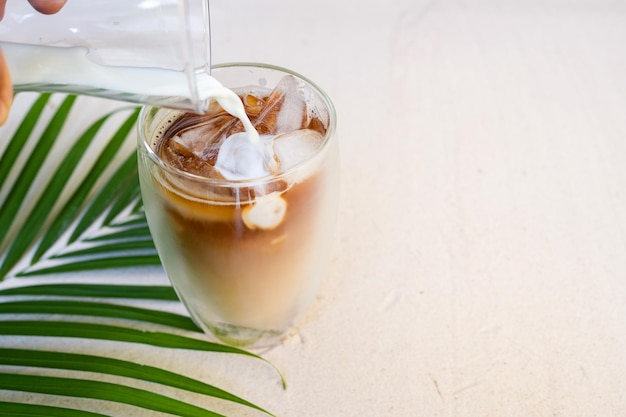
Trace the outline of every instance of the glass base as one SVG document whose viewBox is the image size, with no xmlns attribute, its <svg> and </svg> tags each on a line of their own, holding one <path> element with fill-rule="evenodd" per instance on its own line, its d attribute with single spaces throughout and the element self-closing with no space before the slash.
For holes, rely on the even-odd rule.
<svg viewBox="0 0 626 417">
<path fill-rule="evenodd" d="M 203 323 L 200 327 L 206 327 L 209 333 L 218 339 L 222 342 L 235 347 L 256 347 L 261 348 L 278 344 L 287 333 L 286 331 L 259 329 L 248 327 L 234 325 L 226 323 L 207 324 Z"/>
</svg>

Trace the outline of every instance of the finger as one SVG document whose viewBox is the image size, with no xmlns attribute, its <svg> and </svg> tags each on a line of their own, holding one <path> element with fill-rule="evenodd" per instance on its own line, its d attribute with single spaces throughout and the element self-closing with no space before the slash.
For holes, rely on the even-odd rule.
<svg viewBox="0 0 626 417">
<path fill-rule="evenodd" d="M 4 124 L 8 116 L 9 110 L 11 106 L 13 98 L 13 89 L 8 68 L 3 54 L 0 50 L 0 125 Z"/>
<path fill-rule="evenodd" d="M 43 14 L 53 14 L 58 12 L 65 4 L 67 0 L 28 0 L 32 7 L 39 12 Z"/>
<path fill-rule="evenodd" d="M 6 4 L 6 0 L 0 0 L 0 21 L 4 17 Z"/>
</svg>

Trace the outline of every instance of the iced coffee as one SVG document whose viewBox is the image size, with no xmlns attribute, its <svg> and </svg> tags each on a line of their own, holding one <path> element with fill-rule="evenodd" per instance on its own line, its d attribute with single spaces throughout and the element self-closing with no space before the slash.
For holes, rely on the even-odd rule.
<svg viewBox="0 0 626 417">
<path fill-rule="evenodd" d="M 300 76 L 275 68 L 248 66 L 233 66 L 215 69 L 214 76 L 235 93 L 246 115 L 238 118 L 227 99 L 214 99 L 206 115 L 154 108 L 144 108 L 140 122 L 140 176 L 145 209 L 152 234 L 164 267 L 180 297 L 197 323 L 204 329 L 228 343 L 240 345 L 273 343 L 292 327 L 312 300 L 325 271 L 332 239 L 337 200 L 337 151 L 334 137 L 334 113 L 330 101 L 320 90 Z"/>
</svg>

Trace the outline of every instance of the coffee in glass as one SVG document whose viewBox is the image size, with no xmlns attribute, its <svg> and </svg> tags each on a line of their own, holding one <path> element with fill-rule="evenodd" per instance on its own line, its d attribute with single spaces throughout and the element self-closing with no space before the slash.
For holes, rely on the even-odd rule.
<svg viewBox="0 0 626 417">
<path fill-rule="evenodd" d="M 206 115 L 153 107 L 144 107 L 140 120 L 139 155 L 140 177 L 145 210 L 153 237 L 167 275 L 192 316 L 199 326 L 228 344 L 261 346 L 274 343 L 292 327 L 311 302 L 326 270 L 334 227 L 338 194 L 338 159 L 335 132 L 335 114 L 331 101 L 319 88 L 301 76 L 281 68 L 250 64 L 235 64 L 215 67 L 213 75 L 236 94 L 247 117 L 243 120 L 231 114 L 233 103 L 221 96 L 212 102 Z"/>
</svg>

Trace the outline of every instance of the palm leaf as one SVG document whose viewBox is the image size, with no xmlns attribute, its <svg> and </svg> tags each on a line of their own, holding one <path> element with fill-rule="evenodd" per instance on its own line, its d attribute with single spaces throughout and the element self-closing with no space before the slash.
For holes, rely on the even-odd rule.
<svg viewBox="0 0 626 417">
<path fill-rule="evenodd" d="M 77 215 L 96 182 L 100 178 L 107 166 L 119 150 L 133 128 L 138 114 L 138 109 L 135 109 L 128 117 L 112 137 L 108 144 L 98 158 L 90 171 L 86 176 L 74 194 L 67 202 L 60 212 L 60 214 L 50 226 L 43 237 L 33 256 L 33 262 L 37 262 L 52 245 L 66 230 Z"/>
<path fill-rule="evenodd" d="M 63 102 L 39 139 L 27 162 L 24 165 L 6 199 L 0 208 L 0 224 L 8 225 L 13 223 L 20 207 L 23 203 L 28 191 L 38 172 L 39 168 L 43 163 L 68 116 L 70 110 L 75 100 L 75 96 L 68 96 Z M 0 241 L 5 238 L 9 228 L 2 228 L 0 231 Z M 26 126 L 30 123 L 25 119 L 22 126 Z M 29 122 L 34 125 L 33 121 Z M 2 271 L 7 268 L 3 267 Z"/>
<path fill-rule="evenodd" d="M 89 226 L 95 222 L 97 218 L 105 212 L 109 205 L 111 200 L 115 198 L 119 192 L 119 184 L 135 180 L 137 173 L 136 169 L 137 165 L 135 159 L 135 155 L 130 155 L 126 160 L 111 177 L 109 181 L 102 187 L 98 194 L 94 197 L 85 210 L 81 219 L 73 231 L 69 239 L 69 243 L 75 242 L 81 234 L 85 232 Z"/>
<path fill-rule="evenodd" d="M 76 338 L 84 338 L 98 340 L 120 341 L 130 343 L 139 343 L 157 347 L 237 354 L 263 359 L 252 353 L 238 348 L 194 338 L 171 333 L 149 331 L 141 329 L 93 323 L 62 321 L 39 321 L 11 320 L 0 323 L 0 334 L 7 335 L 34 336 Z"/>
<path fill-rule="evenodd" d="M 57 352 L 37 351 L 35 357 L 32 350 L 6 349 L 0 349 L 0 360 L 7 365 L 52 368 L 95 372 L 137 379 L 173 387 L 233 402 L 251 407 L 270 415 L 271 413 L 239 397 L 229 393 L 217 387 L 158 368 L 110 358 L 106 358 L 89 355 Z"/>
<path fill-rule="evenodd" d="M 36 375 L 6 374 L 0 373 L 0 389 L 31 392 L 56 395 L 105 400 L 123 403 L 155 411 L 173 414 L 183 417 L 224 417 L 223 415 L 161 395 L 135 388 L 111 383 L 98 381 Z"/>
<path fill-rule="evenodd" d="M 23 404 L 0 401 L 0 409 L 2 409 L 3 415 L 5 417 L 107 417 L 105 415 L 86 411 L 64 408 L 31 404 Z"/>
<path fill-rule="evenodd" d="M 68 300 L 22 300 L 20 301 L 11 301 L 0 303 L 0 314 L 43 314 L 50 315 L 55 314 L 106 317 L 111 317 L 120 319 L 133 320 L 179 328 L 183 330 L 200 332 L 200 330 L 189 317 L 169 312 L 110 303 Z"/>
<path fill-rule="evenodd" d="M 34 207 L 28 218 L 23 224 L 21 231 L 14 240 L 8 251 L 0 270 L 0 276 L 4 275 L 11 268 L 16 264 L 25 251 L 32 243 L 46 220 L 46 215 L 61 193 L 69 180 L 75 168 L 99 129 L 108 117 L 107 115 L 96 122 L 78 139 L 59 166 L 57 171 L 44 189 L 44 191 Z M 29 168 L 28 163 L 24 169 L 30 174 L 27 178 L 32 179 L 37 170 Z M 64 117 L 67 117 L 67 112 L 63 112 Z M 47 140 L 50 138 L 46 137 L 43 139 Z M 27 182 L 24 186 L 28 186 Z"/>
<path fill-rule="evenodd" d="M 134 363 L 127 360 L 88 353 L 102 341 L 123 346 L 152 346 L 169 350 L 182 349 L 233 355 L 262 361 L 277 369 L 263 358 L 245 350 L 208 341 L 189 317 L 164 310 L 175 302 L 180 308 L 180 302 L 170 285 L 147 285 L 140 280 L 142 274 L 129 275 L 124 284 L 93 282 L 89 272 L 132 267 L 134 271 L 159 266 L 159 261 L 147 226 L 139 191 L 135 152 L 123 151 L 133 139 L 138 109 L 117 106 L 96 116 L 81 114 L 82 106 L 75 104 L 86 98 L 69 95 L 38 94 L 34 96 L 0 156 L 0 195 L 5 195 L 0 208 L 0 314 L 11 319 L 0 321 L 0 337 L 4 340 L 51 340 L 57 341 L 82 340 L 82 352 L 68 342 L 68 351 L 50 351 L 25 347 L 0 347 L 0 407 L 3 416 L 37 416 L 99 417 L 116 415 L 89 409 L 88 400 L 102 400 L 170 415 L 221 417 L 220 413 L 133 386 L 133 381 L 146 381 L 233 403 L 271 415 L 263 408 L 217 387 L 168 370 Z M 61 407 L 31 403 L 14 396 L 3 398 L 3 392 L 25 392 L 27 396 L 50 395 L 75 399 Z M 128 382 L 112 383 L 95 378 L 67 377 L 67 372 L 89 372 L 95 375 L 115 375 Z M 58 162 L 48 160 L 49 151 L 55 146 L 67 146 Z M 100 144 L 101 151 L 93 162 L 87 163 L 89 154 Z M 17 158 L 27 143 L 33 150 L 25 159 Z M 151 308 L 133 303 L 150 301 Z M 13 372 L 11 366 L 28 370 Z M 63 276 L 79 282 L 64 282 Z M 40 192 L 33 184 L 44 184 Z M 49 370 L 44 376 L 38 371 L 45 368 Z"/>
<path fill-rule="evenodd" d="M 63 253 L 52 255 L 51 258 L 55 259 L 75 256 L 98 255 L 109 255 L 121 251 L 133 250 L 154 249 L 154 245 L 152 239 L 140 239 L 142 238 L 128 241 L 117 241 L 117 242 L 101 244 L 83 249 L 79 249 L 72 252 Z"/>
<path fill-rule="evenodd" d="M 104 241 L 122 239 L 134 239 L 147 238 L 151 239 L 151 234 L 145 222 L 145 218 L 138 219 L 134 219 L 126 223 L 119 223 L 119 229 L 113 229 L 113 231 L 108 231 L 98 236 L 88 237 L 84 239 L 85 242 Z M 131 228 L 122 228 L 125 226 L 134 226 Z"/>
<path fill-rule="evenodd" d="M 35 126 L 35 121 L 38 120 L 44 108 L 50 97 L 50 94 L 42 94 L 31 107 L 11 139 L 0 160 L 0 190 L 4 185 L 8 175 Z M 3 236 L 0 236 L 0 241 L 2 240 Z"/>
<path fill-rule="evenodd" d="M 129 181 L 120 189 L 120 193 L 119 195 L 111 206 L 103 222 L 104 225 L 109 226 L 115 225 L 115 219 L 128 207 L 133 205 L 131 204 L 138 200 L 140 193 L 140 188 L 137 181 Z"/>
<path fill-rule="evenodd" d="M 84 284 L 80 283 L 59 283 L 55 284 L 44 284 L 14 287 L 12 288 L 0 288 L 0 296 L 49 296 L 82 297 L 117 298 L 124 298 L 138 300 L 178 301 L 178 299 L 175 292 L 171 286 L 135 285 Z"/>
</svg>

